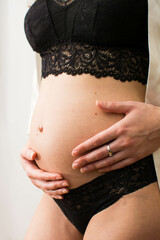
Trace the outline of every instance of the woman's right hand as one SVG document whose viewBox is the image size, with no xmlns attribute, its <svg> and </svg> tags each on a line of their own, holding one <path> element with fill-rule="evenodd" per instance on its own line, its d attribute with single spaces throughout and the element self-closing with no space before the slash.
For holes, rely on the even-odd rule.
<svg viewBox="0 0 160 240">
<path fill-rule="evenodd" d="M 66 186 L 69 186 L 69 182 L 65 179 L 64 179 L 62 175 L 58 173 L 53 173 L 42 170 L 38 167 L 34 159 L 35 159 L 36 155 L 36 152 L 30 148 L 26 147 L 23 147 L 20 154 L 21 156 L 21 163 L 23 168 L 33 184 L 37 187 L 44 191 L 46 193 L 53 198 L 60 199 L 64 199 L 63 194 L 69 192 L 69 188 Z M 61 191 L 65 190 L 68 192 L 63 192 Z M 63 185 L 61 184 L 66 184 L 68 185 Z"/>
</svg>

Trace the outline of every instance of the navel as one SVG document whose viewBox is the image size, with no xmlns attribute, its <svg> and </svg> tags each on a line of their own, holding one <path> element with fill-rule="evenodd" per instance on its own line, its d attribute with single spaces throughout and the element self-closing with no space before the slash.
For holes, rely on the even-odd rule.
<svg viewBox="0 0 160 240">
<path fill-rule="evenodd" d="M 41 125 L 40 124 L 39 128 L 38 128 L 40 132 L 43 132 L 43 126 Z"/>
</svg>

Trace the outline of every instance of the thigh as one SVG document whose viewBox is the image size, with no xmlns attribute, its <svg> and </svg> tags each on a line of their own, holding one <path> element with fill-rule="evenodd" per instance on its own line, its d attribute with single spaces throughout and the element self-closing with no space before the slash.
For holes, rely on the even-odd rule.
<svg viewBox="0 0 160 240">
<path fill-rule="evenodd" d="M 124 196 L 115 203 L 106 209 L 94 215 L 90 221 L 86 229 L 83 240 L 118 240 L 135 240 L 139 239 L 144 240 L 152 240 L 150 239 L 159 240 L 160 238 L 160 193 L 159 188 L 157 182 L 155 182 L 134 192 Z"/>
<path fill-rule="evenodd" d="M 53 199 L 45 193 L 44 193 L 36 210 L 33 216 L 30 224 L 25 237 L 25 240 L 57 240 L 55 239 L 62 240 L 82 240 L 83 238 L 82 234 L 73 226 L 61 211 L 60 209 Z"/>
</svg>

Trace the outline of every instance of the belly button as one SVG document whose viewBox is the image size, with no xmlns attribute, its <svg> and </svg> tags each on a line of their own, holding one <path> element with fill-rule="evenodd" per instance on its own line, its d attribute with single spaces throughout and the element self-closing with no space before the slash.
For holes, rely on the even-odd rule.
<svg viewBox="0 0 160 240">
<path fill-rule="evenodd" d="M 39 131 L 42 132 L 43 132 L 43 126 L 39 126 Z"/>
</svg>

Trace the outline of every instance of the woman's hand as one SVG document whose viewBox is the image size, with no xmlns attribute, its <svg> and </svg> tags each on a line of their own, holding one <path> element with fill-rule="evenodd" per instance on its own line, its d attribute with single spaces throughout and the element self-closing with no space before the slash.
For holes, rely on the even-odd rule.
<svg viewBox="0 0 160 240">
<path fill-rule="evenodd" d="M 21 149 L 21 163 L 23 167 L 24 171 L 25 170 L 27 175 L 35 186 L 41 189 L 46 193 L 53 198 L 59 199 L 63 199 L 63 197 L 62 195 L 66 193 L 70 191 L 69 190 L 67 186 L 69 186 L 69 184 L 67 180 L 64 180 L 62 175 L 58 173 L 53 173 L 44 171 L 39 168 L 34 160 L 36 156 L 36 152 L 35 152 L 31 149 L 26 147 L 23 147 L 22 151 Z M 61 191 L 66 190 L 67 192 L 63 192 Z"/>
<path fill-rule="evenodd" d="M 73 162 L 72 168 L 79 168 L 82 173 L 90 172 L 98 169 L 98 172 L 105 172 L 122 168 L 135 162 L 139 160 L 152 153 L 160 147 L 160 107 L 150 104 L 135 101 L 113 102 L 96 101 L 96 105 L 106 112 L 121 113 L 125 113 L 124 118 L 114 124 L 110 127 L 103 131 L 97 134 L 91 138 L 80 144 L 71 152 L 72 156 L 77 156 L 83 154 Z M 113 153 L 113 156 L 108 156 L 107 144 L 109 144 L 110 149 Z M 72 152 L 77 149 L 77 154 Z"/>
</svg>

